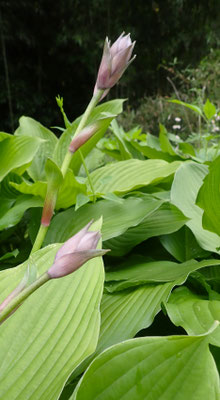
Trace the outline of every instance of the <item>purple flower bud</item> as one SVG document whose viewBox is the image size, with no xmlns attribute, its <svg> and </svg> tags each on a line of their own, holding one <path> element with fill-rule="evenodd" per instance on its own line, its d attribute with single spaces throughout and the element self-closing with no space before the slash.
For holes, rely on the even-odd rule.
<svg viewBox="0 0 220 400">
<path fill-rule="evenodd" d="M 135 56 L 131 59 L 132 52 L 136 42 L 132 42 L 130 38 L 130 34 L 124 36 L 123 32 L 110 48 L 110 41 L 106 38 L 101 62 L 98 73 L 96 84 L 94 90 L 94 95 L 99 89 L 104 90 L 102 97 L 103 98 L 107 95 L 108 91 L 115 85 L 131 62 L 134 60 Z"/>
<path fill-rule="evenodd" d="M 75 152 L 86 142 L 96 133 L 99 128 L 98 124 L 94 124 L 86 127 L 76 136 L 73 138 L 71 142 L 69 147 L 69 151 L 73 153 Z"/>
<path fill-rule="evenodd" d="M 65 242 L 61 248 L 58 251 L 55 257 L 54 263 L 48 271 L 48 275 L 52 278 L 57 278 L 65 276 L 75 271 L 86 262 L 90 259 L 99 256 L 103 255 L 110 250 L 97 250 L 96 247 L 98 243 L 101 236 L 99 231 L 88 231 L 93 221 L 92 221 L 87 225 L 75 235 Z"/>
</svg>

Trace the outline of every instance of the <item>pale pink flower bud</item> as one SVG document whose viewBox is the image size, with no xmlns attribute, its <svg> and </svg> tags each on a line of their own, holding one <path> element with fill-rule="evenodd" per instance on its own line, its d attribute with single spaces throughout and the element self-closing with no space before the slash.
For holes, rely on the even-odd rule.
<svg viewBox="0 0 220 400">
<path fill-rule="evenodd" d="M 94 95 L 99 89 L 104 90 L 102 97 L 103 98 L 107 95 L 108 91 L 115 85 L 129 65 L 133 61 L 136 56 L 131 59 L 132 52 L 136 42 L 132 42 L 130 38 L 130 34 L 124 36 L 124 33 L 122 33 L 119 38 L 115 41 L 110 48 L 110 41 L 106 38 L 101 62 L 98 73 L 96 84 L 94 90 Z"/>
<path fill-rule="evenodd" d="M 85 143 L 96 133 L 99 127 L 98 124 L 94 124 L 86 127 L 76 136 L 73 138 L 71 142 L 69 147 L 69 151 L 73 153 L 75 152 Z"/>
<path fill-rule="evenodd" d="M 61 248 L 58 251 L 55 257 L 54 263 L 48 271 L 48 275 L 52 278 L 57 278 L 65 276 L 73 272 L 83 265 L 87 261 L 92 258 L 103 255 L 110 250 L 97 250 L 96 247 L 98 243 L 101 236 L 99 231 L 88 231 L 93 221 L 92 221 L 87 225 L 75 235 L 65 242 Z"/>
</svg>

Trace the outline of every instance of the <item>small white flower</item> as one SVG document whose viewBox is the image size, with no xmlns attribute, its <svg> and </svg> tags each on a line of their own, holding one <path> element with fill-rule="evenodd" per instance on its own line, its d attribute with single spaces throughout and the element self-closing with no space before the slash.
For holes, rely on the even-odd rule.
<svg viewBox="0 0 220 400">
<path fill-rule="evenodd" d="M 174 130 L 179 129 L 181 129 L 181 126 L 179 125 L 173 125 L 172 127 Z"/>
<path fill-rule="evenodd" d="M 181 120 L 181 118 L 177 117 L 175 119 L 176 122 L 180 122 Z"/>
</svg>

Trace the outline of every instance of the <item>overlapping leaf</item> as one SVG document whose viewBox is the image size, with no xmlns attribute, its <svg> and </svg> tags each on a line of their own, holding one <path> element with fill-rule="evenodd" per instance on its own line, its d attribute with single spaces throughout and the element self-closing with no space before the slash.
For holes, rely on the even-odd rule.
<svg viewBox="0 0 220 400">
<path fill-rule="evenodd" d="M 199 269 L 215 265 L 220 266 L 220 260 L 211 259 L 205 260 L 199 262 L 193 259 L 182 263 L 177 263 L 170 261 L 147 261 L 145 256 L 130 256 L 130 259 L 118 266 L 117 270 L 108 272 L 106 274 L 106 288 L 108 292 L 118 291 L 126 289 L 126 288 L 148 283 L 172 282 L 179 280 L 183 283 L 187 278 L 190 273 Z"/>
<path fill-rule="evenodd" d="M 15 169 L 21 166 L 26 165 L 31 161 L 32 161 L 42 142 L 42 140 L 38 138 L 31 138 L 27 136 L 15 137 L 17 136 L 12 136 L 9 138 L 5 139 L 0 142 L 0 157 L 1 161 L 0 172 L 0 181 L 2 181 L 5 176 L 10 172 Z"/>
<path fill-rule="evenodd" d="M 208 171 L 208 169 L 206 165 L 197 164 L 193 162 L 188 162 L 181 165 L 175 175 L 171 190 L 171 202 L 177 206 L 185 215 L 190 220 L 185 224 L 191 229 L 197 240 L 200 246 L 204 249 L 210 251 L 219 252 L 218 248 L 220 247 L 220 237 L 216 234 L 204 229 L 202 225 L 202 216 L 203 212 L 201 208 L 196 205 L 196 200 L 198 192 Z"/>
<path fill-rule="evenodd" d="M 192 293 L 190 290 L 185 287 L 182 287 L 175 290 L 171 296 L 169 302 L 166 306 L 167 311 L 170 318 L 175 325 L 183 327 L 189 335 L 198 335 L 203 334 L 209 330 L 213 325 L 216 320 L 220 322 L 220 301 L 216 300 L 207 300 L 202 297 Z M 220 325 L 210 336 L 210 343 L 220 347 Z"/>
<path fill-rule="evenodd" d="M 35 156 L 33 161 L 31 165 L 28 169 L 28 172 L 34 181 L 44 180 L 45 176 L 45 171 L 44 169 L 46 160 L 49 156 L 51 158 L 58 140 L 54 133 L 42 125 L 37 121 L 29 117 L 22 116 L 19 121 L 19 126 L 15 132 L 15 136 L 16 135 L 20 136 L 18 137 L 27 136 L 31 138 L 34 143 L 34 139 L 39 138 L 42 140 L 41 145 Z"/>
<path fill-rule="evenodd" d="M 202 222 L 204 229 L 207 229 L 219 235 L 220 237 L 220 184 L 219 186 L 220 178 L 220 156 L 214 160 L 211 164 L 209 168 L 209 173 L 205 176 L 204 181 L 199 191 L 197 199 L 197 205 L 203 209 L 204 211 L 202 219 Z"/>
<path fill-rule="evenodd" d="M 68 170 L 64 180 L 61 184 L 59 189 L 57 202 L 56 205 L 56 209 L 67 208 L 71 206 L 76 203 L 76 198 L 79 193 L 86 193 L 86 185 L 78 182 L 71 170 Z M 46 192 L 47 188 L 47 183 L 42 181 L 37 181 L 33 183 L 26 180 L 22 180 L 24 181 L 20 183 L 12 183 L 10 184 L 20 192 L 26 194 L 31 194 L 35 196 L 39 196 L 43 199 L 45 199 Z"/>
<path fill-rule="evenodd" d="M 1 326 L 0 345 L 0 396 L 2 400 L 21 400 L 25 399 L 34 400 L 44 399 L 53 400 L 58 399 L 59 395 L 66 380 L 70 374 L 81 361 L 95 350 L 98 337 L 100 321 L 99 305 L 102 293 L 103 283 L 103 268 L 101 259 L 95 259 L 90 261 L 75 273 L 64 278 L 48 282 L 45 287 L 39 289 L 27 299 L 21 307 Z M 29 261 L 14 269 L 1 272 L 0 291 L 2 299 L 15 287 L 22 277 Z M 33 254 L 33 259 L 40 273 L 44 271 L 51 265 L 58 246 L 53 245 Z"/>
<path fill-rule="evenodd" d="M 160 182 L 175 172 L 181 164 L 177 161 L 172 163 L 168 163 L 163 160 L 143 160 L 129 159 L 131 160 L 121 161 L 116 163 L 110 164 L 98 169 L 91 174 L 91 178 L 96 192 L 103 193 L 115 192 L 116 193 L 125 193 L 140 187 Z"/>
<path fill-rule="evenodd" d="M 82 363 L 75 371 L 72 378 L 76 377 L 83 372 L 90 363 L 100 352 L 109 347 L 120 342 L 134 337 L 141 329 L 149 327 L 153 323 L 154 318 L 161 309 L 161 303 L 166 303 L 172 289 L 179 281 L 169 283 L 144 285 L 131 291 L 123 291 L 111 294 L 104 293 L 101 303 L 101 322 L 100 333 L 97 348 L 94 354 Z"/>
<path fill-rule="evenodd" d="M 173 206 L 169 203 L 164 203 L 157 209 L 152 213 L 148 215 L 136 226 L 129 228 L 125 233 L 118 237 L 113 238 L 109 240 L 105 241 L 105 247 L 111 249 L 110 255 L 119 256 L 123 255 L 127 253 L 135 246 L 148 238 L 153 237 L 167 233 L 171 233 L 179 230 L 188 220 L 182 213 L 179 209 Z"/>
<path fill-rule="evenodd" d="M 170 336 L 166 337 L 139 338 L 123 342 L 108 349 L 98 356 L 92 363 L 79 383 L 71 399 L 72 400 L 96 400 L 103 399 L 108 400 L 112 399 L 117 400 L 143 400 L 169 400 L 173 399 L 178 400 L 185 400 L 186 398 L 196 400 L 218 400 L 220 394 L 218 373 L 211 354 L 208 348 L 206 336 L 197 337 L 187 336 Z"/>
<path fill-rule="evenodd" d="M 129 197 L 125 199 L 118 199 L 121 201 L 118 202 L 110 200 L 101 200 L 94 204 L 87 204 L 76 211 L 74 209 L 70 209 L 59 214 L 54 218 L 48 231 L 46 242 L 47 244 L 55 242 L 63 242 L 75 233 L 93 218 L 96 219 L 103 215 L 102 237 L 104 241 L 116 236 L 120 235 L 126 231 L 129 227 L 138 225 L 147 215 L 159 208 L 163 201 L 157 199 L 150 195 L 147 194 L 140 197 Z"/>
</svg>

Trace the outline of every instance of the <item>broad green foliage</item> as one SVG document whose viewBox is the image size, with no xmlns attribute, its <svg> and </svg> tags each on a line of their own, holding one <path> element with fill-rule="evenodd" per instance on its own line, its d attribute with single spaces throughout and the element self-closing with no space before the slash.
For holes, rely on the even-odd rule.
<svg viewBox="0 0 220 400">
<path fill-rule="evenodd" d="M 18 137 L 14 136 L 5 139 L 0 142 L 0 158 L 1 162 L 0 175 L 0 181 L 10 172 L 15 169 L 31 162 L 37 151 L 39 147 L 42 143 L 42 140 L 38 138 L 31 138 L 27 136 Z M 26 165 L 25 169 L 28 167 Z"/>
<path fill-rule="evenodd" d="M 55 242 L 61 242 L 66 240 L 91 220 L 91 218 L 97 219 L 103 215 L 102 236 L 103 242 L 114 237 L 117 237 L 126 232 L 128 228 L 138 225 L 147 215 L 149 215 L 160 207 L 163 202 L 152 196 L 145 194 L 147 195 L 133 196 L 122 199 L 118 202 L 110 200 L 101 200 L 95 204 L 87 204 L 76 211 L 72 208 L 57 215 L 52 222 L 47 235 L 46 240 L 47 244 Z"/>
<path fill-rule="evenodd" d="M 220 238 L 217 234 L 209 232 L 203 228 L 202 223 L 202 216 L 203 212 L 201 208 L 196 205 L 196 200 L 198 192 L 202 184 L 204 177 L 208 174 L 208 169 L 206 165 L 201 165 L 191 162 L 182 164 L 178 170 L 175 175 L 171 190 L 171 202 L 177 206 L 185 215 L 189 220 L 186 224 L 191 230 L 195 236 L 198 242 L 203 249 L 211 251 L 218 253 L 219 252 L 218 248 L 220 247 Z"/>
<path fill-rule="evenodd" d="M 197 205 L 201 207 L 204 211 L 202 219 L 202 223 L 204 228 L 216 233 L 220 236 L 220 156 L 214 160 L 211 164 L 209 168 L 209 172 L 206 176 L 198 194 L 197 201 Z"/>
<path fill-rule="evenodd" d="M 198 337 L 171 336 L 162 338 L 157 337 L 149 338 L 141 338 L 127 341 L 111 347 L 106 351 L 96 358 L 90 366 L 81 380 L 72 398 L 76 400 L 97 400 L 102 398 L 106 400 L 115 399 L 138 400 L 142 399 L 157 400 L 159 399 L 168 400 L 174 399 L 179 400 L 191 399 L 200 400 L 217 400 L 220 394 L 219 389 L 218 374 L 207 344 L 208 339 L 204 336 Z"/>
<path fill-rule="evenodd" d="M 0 399 L 5 400 L 97 400 L 159 400 L 220 400 L 218 373 L 220 338 L 220 259 L 219 148 L 213 135 L 192 137 L 188 142 L 170 132 L 161 123 L 159 137 L 143 133 L 139 126 L 126 132 L 114 118 L 122 111 L 123 100 L 115 100 L 98 105 L 91 113 L 86 125 L 99 121 L 100 129 L 73 156 L 70 163 L 63 165 L 69 145 L 81 120 L 77 135 L 83 124 L 82 116 L 70 123 L 59 99 L 66 126 L 58 140 L 53 132 L 31 118 L 22 117 L 15 135 L 0 133 L 1 177 L 0 196 L 0 302 L 26 277 L 31 283 L 52 265 L 59 247 L 93 219 L 91 230 L 100 230 L 104 249 L 111 249 L 105 256 L 105 275 L 101 258 L 92 259 L 72 274 L 59 279 L 53 279 L 37 290 L 0 326 Z M 52 219 L 41 250 L 29 254 L 36 237 L 46 194 L 53 193 L 57 200 Z M 209 126 L 219 110 L 208 100 L 203 107 L 177 101 Z M 108 134 L 103 137 L 109 126 Z"/>
<path fill-rule="evenodd" d="M 210 253 L 201 248 L 199 245 L 190 229 L 185 225 L 177 232 L 169 234 L 170 235 L 165 234 L 160 237 L 160 242 L 169 253 L 178 261 L 183 262 L 193 258 L 201 258 L 209 256 Z"/>
<path fill-rule="evenodd" d="M 31 165 L 28 169 L 29 174 L 34 181 L 41 180 L 45 178 L 45 165 L 47 158 L 52 156 L 55 146 L 58 141 L 56 137 L 53 132 L 46 128 L 38 122 L 31 118 L 22 116 L 19 122 L 19 126 L 14 135 L 23 136 L 28 136 L 32 138 L 39 138 L 42 140 L 41 145 L 31 164 Z"/>
<path fill-rule="evenodd" d="M 66 379 L 78 364 L 95 350 L 98 337 L 100 320 L 99 303 L 101 298 L 103 283 L 103 266 L 101 260 L 94 259 L 90 261 L 76 273 L 61 280 L 55 280 L 48 283 L 46 289 L 43 287 L 36 292 L 20 307 L 18 311 L 5 322 L 1 328 L 0 344 L 0 369 L 1 373 L 0 384 L 0 399 L 36 399 L 45 398 L 53 400 L 58 398 Z M 27 262 L 13 270 L 9 270 L 1 273 L 1 298 L 5 297 L 5 288 L 8 292 L 19 282 L 27 266 Z M 33 259 L 40 273 L 46 270 L 52 263 L 57 247 L 53 245 L 34 254 Z M 15 325 L 16 327 L 16 339 L 15 336 Z"/>
<path fill-rule="evenodd" d="M 139 256 L 128 260 L 125 264 L 119 265 L 117 271 L 106 273 L 106 286 L 108 291 L 111 292 L 125 289 L 127 287 L 139 285 L 147 283 L 154 283 L 167 282 L 179 280 L 185 281 L 190 273 L 204 267 L 215 265 L 220 265 L 220 260 L 205 260 L 198 262 L 195 260 L 189 260 L 182 264 L 169 261 L 155 261 L 147 262 L 144 257 Z"/>
<path fill-rule="evenodd" d="M 150 238 L 167 233 L 171 233 L 177 231 L 186 223 L 188 219 L 177 208 L 173 206 L 169 203 L 164 203 L 157 209 L 152 213 L 148 215 L 136 226 L 130 228 L 122 235 L 118 237 L 110 239 L 105 242 L 105 248 L 111 248 L 111 255 L 119 256 L 128 253 L 133 247 L 142 242 Z"/>
<path fill-rule="evenodd" d="M 160 182 L 169 176 L 174 174 L 174 173 L 181 164 L 178 162 L 168 163 L 162 160 L 146 160 L 144 161 L 131 159 L 133 160 L 122 161 L 118 163 L 114 163 L 94 171 L 91 175 L 95 189 L 99 193 L 106 193 L 113 192 L 119 194 L 125 193 L 138 188 L 151 184 L 155 184 Z"/>
<path fill-rule="evenodd" d="M 142 285 L 130 291 L 126 290 L 111 294 L 107 293 L 103 294 L 101 305 L 101 322 L 99 339 L 95 353 L 79 366 L 73 374 L 73 377 L 77 376 L 84 371 L 91 361 L 96 356 L 105 349 L 124 340 L 132 338 L 142 329 L 146 328 L 151 325 L 155 317 L 161 309 L 161 304 L 166 302 L 174 286 L 179 283 L 178 281 L 169 283 Z"/>
<path fill-rule="evenodd" d="M 76 203 L 76 198 L 79 193 L 86 193 L 86 185 L 79 182 L 75 177 L 72 171 L 69 170 L 64 180 L 60 175 L 61 180 L 60 189 L 58 195 L 57 203 L 56 205 L 56 209 L 67 208 L 71 206 Z M 33 183 L 25 179 L 20 184 L 11 182 L 11 185 L 20 192 L 26 194 L 31 194 L 35 196 L 39 196 L 44 200 L 47 188 L 47 183 L 42 181 L 37 181 Z M 54 177 L 56 184 L 58 179 Z"/>
<path fill-rule="evenodd" d="M 17 224 L 21 219 L 25 211 L 30 208 L 35 207 L 42 207 L 43 205 L 43 200 L 40 198 L 27 195 L 22 195 L 17 198 L 17 199 L 11 208 L 5 212 L 3 216 L 0 219 L 0 230 L 7 228 L 9 228 Z"/>
<path fill-rule="evenodd" d="M 189 335 L 199 335 L 203 334 L 209 330 L 213 325 L 215 321 L 220 319 L 220 301 L 214 300 L 207 300 L 200 296 L 194 294 L 184 287 L 182 287 L 175 290 L 173 294 L 172 294 L 166 307 L 168 314 L 174 324 L 179 326 L 180 325 L 186 330 Z M 211 344 L 218 346 L 220 346 L 220 327 L 217 327 L 214 332 L 209 335 L 209 339 Z"/>
</svg>

